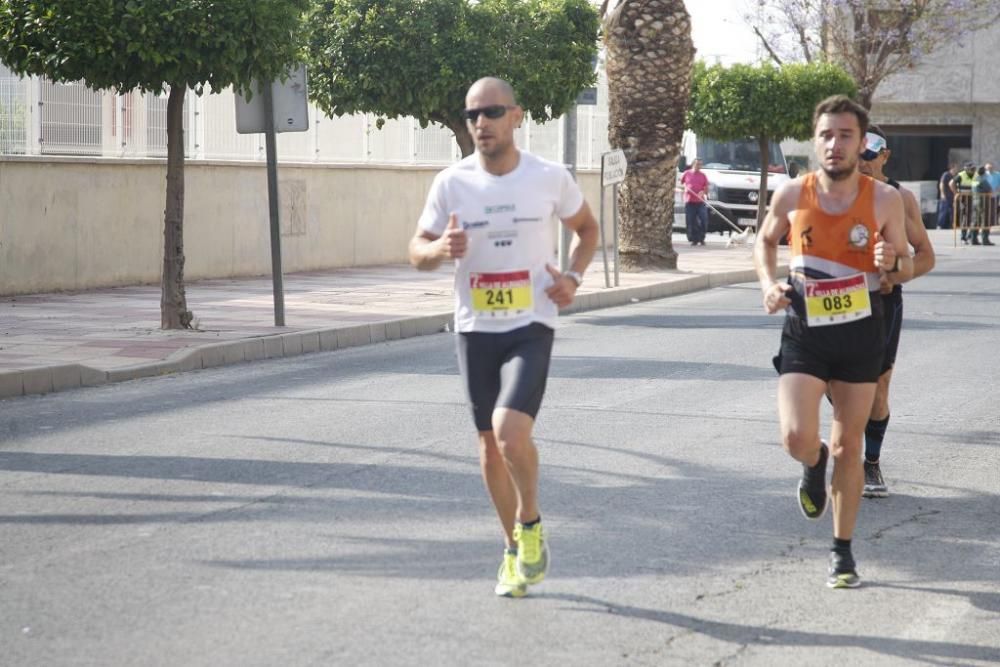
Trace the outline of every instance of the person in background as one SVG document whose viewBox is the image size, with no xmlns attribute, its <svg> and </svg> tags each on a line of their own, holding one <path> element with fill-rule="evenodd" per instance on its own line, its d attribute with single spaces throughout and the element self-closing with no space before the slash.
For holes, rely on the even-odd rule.
<svg viewBox="0 0 1000 667">
<path fill-rule="evenodd" d="M 864 465 L 865 480 L 862 497 L 875 498 L 887 497 L 889 493 L 881 469 L 881 457 L 883 442 L 890 418 L 889 391 L 898 349 L 903 317 L 903 302 L 902 285 L 898 282 L 899 272 L 891 273 L 882 272 L 880 278 L 880 292 L 884 321 L 885 352 L 882 362 L 882 369 L 877 382 L 875 397 L 865 430 Z M 913 247 L 913 278 L 925 274 L 935 266 L 935 254 L 921 217 L 919 204 L 915 196 L 886 175 L 884 169 L 891 156 L 884 133 L 877 125 L 871 124 L 866 135 L 866 150 L 862 153 L 859 168 L 862 174 L 896 188 L 903 200 L 905 233 L 908 245 Z"/>
<path fill-rule="evenodd" d="M 704 245 L 708 227 L 708 209 L 704 199 L 707 199 L 709 182 L 707 177 L 701 170 L 702 162 L 700 158 L 694 158 L 690 168 L 680 177 L 684 192 L 686 229 L 687 237 L 692 246 Z"/>
<path fill-rule="evenodd" d="M 990 226 L 998 224 L 998 204 L 1000 204 L 1000 177 L 1000 173 L 994 171 L 992 162 L 987 162 L 984 166 L 988 182 L 992 191 L 992 196 L 989 202 L 990 209 L 990 215 L 989 222 Z"/>
<path fill-rule="evenodd" d="M 974 186 L 976 215 L 975 222 L 975 227 L 972 231 L 972 244 L 977 244 L 979 229 L 982 228 L 982 245 L 991 246 L 995 244 L 989 240 L 991 226 L 995 221 L 994 192 L 985 165 L 977 171 L 978 181 Z"/>
<path fill-rule="evenodd" d="M 941 176 L 938 183 L 939 193 L 939 201 L 938 208 L 937 225 L 939 229 L 952 229 L 952 224 L 954 193 L 949 185 L 958 172 L 958 165 L 952 162 L 949 167 Z"/>
<path fill-rule="evenodd" d="M 978 238 L 972 234 L 971 228 L 974 222 L 973 215 L 973 190 L 978 180 L 975 163 L 970 160 L 963 165 L 963 170 L 957 173 L 948 185 L 954 196 L 953 205 L 957 213 L 957 223 L 961 228 L 961 239 L 964 245 L 971 241 L 974 246 L 979 244 Z"/>
</svg>

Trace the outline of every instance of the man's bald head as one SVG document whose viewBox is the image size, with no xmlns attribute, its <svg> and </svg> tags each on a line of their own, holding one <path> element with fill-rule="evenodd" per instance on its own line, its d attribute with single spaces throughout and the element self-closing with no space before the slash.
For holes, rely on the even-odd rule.
<svg viewBox="0 0 1000 667">
<path fill-rule="evenodd" d="M 509 105 L 513 106 L 517 104 L 516 97 L 513 87 L 505 80 L 495 77 L 485 77 L 476 81 L 469 89 L 466 97 L 467 105 L 470 109 L 473 105 L 469 104 L 469 100 L 485 98 L 491 100 L 491 103 Z"/>
<path fill-rule="evenodd" d="M 509 83 L 496 77 L 485 77 L 475 82 L 470 88 L 466 96 L 466 125 L 482 159 L 498 161 L 510 160 L 513 155 L 516 163 L 517 151 L 514 140 L 514 131 L 523 122 L 524 112 L 517 104 L 513 89 Z"/>
</svg>

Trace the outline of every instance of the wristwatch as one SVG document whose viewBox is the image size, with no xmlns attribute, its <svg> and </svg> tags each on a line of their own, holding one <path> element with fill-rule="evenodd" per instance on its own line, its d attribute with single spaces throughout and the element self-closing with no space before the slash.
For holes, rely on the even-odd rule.
<svg viewBox="0 0 1000 667">
<path fill-rule="evenodd" d="M 562 275 L 571 279 L 575 283 L 577 287 L 581 287 L 583 280 L 582 274 L 576 271 L 571 270 L 563 273 Z"/>
<path fill-rule="evenodd" d="M 887 273 L 894 273 L 900 271 L 900 257 L 898 254 L 895 258 L 894 263 L 891 269 L 885 272 Z"/>
</svg>

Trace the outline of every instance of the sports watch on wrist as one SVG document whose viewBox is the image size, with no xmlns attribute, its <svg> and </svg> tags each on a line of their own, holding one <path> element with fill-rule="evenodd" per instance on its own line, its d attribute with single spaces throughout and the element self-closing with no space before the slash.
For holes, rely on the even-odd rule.
<svg viewBox="0 0 1000 667">
<path fill-rule="evenodd" d="M 563 273 L 562 275 L 571 279 L 575 283 L 577 287 L 581 287 L 583 280 L 582 274 L 576 271 L 571 270 Z"/>
</svg>

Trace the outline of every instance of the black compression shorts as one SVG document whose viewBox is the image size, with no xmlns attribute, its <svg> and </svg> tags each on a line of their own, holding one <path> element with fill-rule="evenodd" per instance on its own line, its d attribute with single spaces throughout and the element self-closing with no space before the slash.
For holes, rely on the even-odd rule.
<svg viewBox="0 0 1000 667">
<path fill-rule="evenodd" d="M 477 430 L 492 431 L 492 412 L 498 407 L 513 409 L 535 418 L 540 408 L 546 384 L 554 336 L 554 330 L 542 324 L 534 323 L 511 331 L 502 333 L 471 332 L 457 334 L 458 361 Z"/>
<path fill-rule="evenodd" d="M 902 286 L 896 285 L 891 293 L 881 295 L 883 303 L 885 334 L 885 352 L 882 367 L 882 374 L 893 368 L 898 350 L 903 314 Z"/>
<path fill-rule="evenodd" d="M 883 319 L 879 313 L 857 321 L 835 325 L 809 328 L 802 318 L 789 313 L 784 323 L 779 354 L 773 359 L 775 367 L 780 374 L 793 373 L 802 373 L 814 376 L 826 382 L 833 380 L 855 383 L 875 383 L 880 376 L 885 348 L 883 325 Z"/>
</svg>

